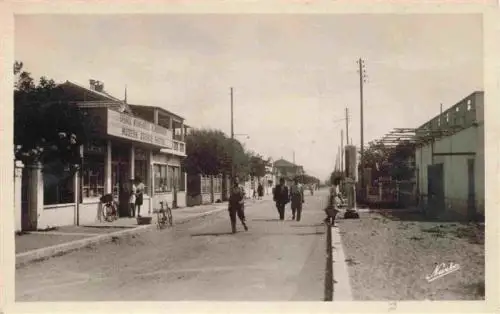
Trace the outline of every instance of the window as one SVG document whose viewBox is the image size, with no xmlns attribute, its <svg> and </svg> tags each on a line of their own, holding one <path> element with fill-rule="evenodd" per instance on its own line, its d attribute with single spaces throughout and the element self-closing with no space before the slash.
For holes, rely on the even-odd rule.
<svg viewBox="0 0 500 314">
<path fill-rule="evenodd" d="M 171 188 L 174 188 L 174 185 L 178 192 L 179 191 L 184 191 L 185 189 L 185 181 L 184 174 L 185 173 L 181 172 L 181 168 L 177 166 L 168 166 L 169 175 L 169 179 Z"/>
<path fill-rule="evenodd" d="M 147 195 L 148 188 L 147 187 L 149 182 L 147 182 L 147 157 L 145 151 L 139 149 L 135 149 L 135 153 L 134 168 L 135 171 L 134 178 L 140 178 L 142 182 L 145 186 L 144 190 Z"/>
<path fill-rule="evenodd" d="M 472 102 L 469 98 L 469 100 L 467 100 L 467 111 L 470 111 L 472 108 Z"/>
<path fill-rule="evenodd" d="M 99 197 L 104 194 L 104 156 L 100 155 L 94 156 L 90 155 L 85 157 L 83 161 L 83 169 L 82 173 L 83 181 L 83 198 L 90 198 Z"/>
<path fill-rule="evenodd" d="M 165 165 L 154 165 L 154 181 L 155 193 L 159 193 L 166 192 L 170 191 L 168 183 L 167 172 L 167 166 Z"/>
<path fill-rule="evenodd" d="M 74 203 L 75 199 L 74 190 L 74 173 L 60 161 L 58 160 L 44 165 L 43 170 L 44 192 L 44 205 L 50 205 Z"/>
</svg>

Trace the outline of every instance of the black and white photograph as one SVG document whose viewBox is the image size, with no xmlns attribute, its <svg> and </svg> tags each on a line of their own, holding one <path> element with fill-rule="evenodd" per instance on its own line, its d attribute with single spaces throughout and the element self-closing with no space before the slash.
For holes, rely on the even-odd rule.
<svg viewBox="0 0 500 314">
<path fill-rule="evenodd" d="M 259 13 L 93 13 L 65 12 L 14 14 L 11 59 L 12 124 L 13 188 L 13 212 L 15 263 L 14 302 L 33 305 L 42 302 L 121 302 L 234 301 L 334 303 L 381 301 L 392 311 L 402 301 L 486 301 L 486 212 L 487 176 L 497 172 L 486 161 L 486 153 L 495 155 L 497 147 L 487 145 L 484 121 L 489 104 L 485 79 L 485 16 L 479 11 L 447 13 Z"/>
</svg>

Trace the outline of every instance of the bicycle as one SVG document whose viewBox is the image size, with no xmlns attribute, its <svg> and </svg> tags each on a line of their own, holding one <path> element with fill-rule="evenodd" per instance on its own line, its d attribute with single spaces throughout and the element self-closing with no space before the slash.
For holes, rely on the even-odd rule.
<svg viewBox="0 0 500 314">
<path fill-rule="evenodd" d="M 115 203 L 111 194 L 106 194 L 101 197 L 100 200 L 102 204 L 103 209 L 102 214 L 103 219 L 108 222 L 111 222 L 118 219 L 117 207 Z"/>
<path fill-rule="evenodd" d="M 160 202 L 159 202 L 161 207 L 160 210 L 156 210 L 157 216 L 157 225 L 158 229 L 163 229 L 168 223 L 168 226 L 172 227 L 173 225 L 173 218 L 172 214 L 171 209 L 168 205 L 168 203 L 162 201 Z M 166 206 L 166 208 L 164 208 L 164 202 Z"/>
</svg>

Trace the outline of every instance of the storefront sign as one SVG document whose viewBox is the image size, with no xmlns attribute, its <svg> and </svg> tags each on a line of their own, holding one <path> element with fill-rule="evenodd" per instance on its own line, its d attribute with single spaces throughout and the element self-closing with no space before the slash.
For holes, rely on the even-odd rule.
<svg viewBox="0 0 500 314">
<path fill-rule="evenodd" d="M 150 144 L 164 148 L 172 148 L 173 136 L 171 130 L 162 127 L 141 119 L 122 113 L 117 112 L 113 110 L 107 109 L 107 134 L 110 135 L 123 138 L 137 141 Z"/>
</svg>

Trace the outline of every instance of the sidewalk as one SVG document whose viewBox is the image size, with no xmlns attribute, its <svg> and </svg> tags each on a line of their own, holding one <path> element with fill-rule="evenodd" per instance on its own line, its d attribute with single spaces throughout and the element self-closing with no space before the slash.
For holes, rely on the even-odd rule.
<svg viewBox="0 0 500 314">
<path fill-rule="evenodd" d="M 150 225 L 138 225 L 136 218 L 120 218 L 113 222 L 100 222 L 79 226 L 63 226 L 47 231 L 28 232 L 15 236 L 16 266 L 27 263 L 31 261 L 44 259 L 56 255 L 61 254 L 103 241 L 128 234 L 141 232 L 150 228 L 156 228 L 156 214 L 151 213 L 147 215 L 153 217 L 152 221 Z M 181 224 L 196 218 L 219 212 L 227 208 L 227 202 L 188 207 L 185 207 L 172 210 L 174 220 L 174 224 Z M 264 202 L 266 198 L 262 200 L 246 200 L 247 207 L 257 202 Z"/>
</svg>

